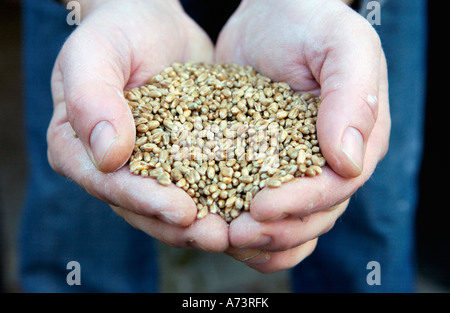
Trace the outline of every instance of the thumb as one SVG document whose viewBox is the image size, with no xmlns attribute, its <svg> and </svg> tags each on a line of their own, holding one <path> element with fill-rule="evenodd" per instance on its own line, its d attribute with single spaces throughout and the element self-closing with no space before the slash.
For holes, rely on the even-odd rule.
<svg viewBox="0 0 450 313">
<path fill-rule="evenodd" d="M 362 173 L 367 142 L 378 116 L 379 82 L 380 61 L 382 52 L 379 40 L 365 40 L 369 37 L 359 37 L 356 41 L 348 45 L 341 45 L 339 49 L 329 52 L 323 64 L 321 77 L 322 101 L 317 122 L 317 134 L 322 153 L 333 170 L 340 175 L 347 178 L 357 177 Z M 348 49 L 349 45 L 352 49 Z"/>
<path fill-rule="evenodd" d="M 123 61 L 119 56 L 118 48 L 113 49 L 108 43 L 84 33 L 82 37 L 74 34 L 62 49 L 55 68 L 59 68 L 62 78 L 68 119 L 72 127 L 83 144 L 91 160 L 100 171 L 109 172 L 117 170 L 128 160 L 134 146 L 135 136 L 135 130 L 133 118 L 123 94 L 123 90 L 126 80 L 124 72 L 128 69 L 122 66 Z"/>
</svg>

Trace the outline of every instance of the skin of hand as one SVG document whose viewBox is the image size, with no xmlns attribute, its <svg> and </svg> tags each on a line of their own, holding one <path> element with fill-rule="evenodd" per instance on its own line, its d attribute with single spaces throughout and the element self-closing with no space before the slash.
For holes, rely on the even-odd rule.
<svg viewBox="0 0 450 313">
<path fill-rule="evenodd" d="M 317 134 L 321 150 L 327 161 L 322 174 L 313 178 L 306 178 L 285 184 L 275 189 L 266 188 L 260 191 L 251 202 L 250 213 L 244 213 L 230 224 L 230 248 L 225 252 L 255 269 L 266 274 L 295 266 L 314 250 L 319 236 L 331 229 L 338 218 L 346 209 L 351 195 L 369 179 L 377 164 L 384 156 L 388 149 L 390 128 L 387 69 L 384 55 L 378 35 L 367 21 L 339 0 L 305 0 L 299 1 L 243 0 L 239 7 L 226 24 L 219 36 L 216 48 L 216 61 L 251 65 L 258 71 L 276 81 L 287 82 L 293 89 L 303 92 L 311 92 L 322 97 L 317 123 Z"/>
<path fill-rule="evenodd" d="M 174 61 L 213 61 L 213 47 L 205 33 L 183 12 L 176 0 L 123 1 L 105 0 L 87 1 L 90 10 L 82 12 L 86 17 L 64 46 L 56 62 L 52 80 L 52 91 L 54 102 L 54 114 L 48 130 L 48 159 L 55 171 L 75 181 L 94 196 L 110 204 L 114 211 L 135 227 L 174 247 L 191 247 L 212 251 L 224 251 L 261 272 L 272 272 L 294 266 L 314 250 L 318 236 L 330 229 L 347 206 L 350 195 L 366 181 L 387 149 L 390 122 L 388 109 L 386 68 L 382 51 L 374 31 L 354 13 L 331 1 L 318 1 L 316 6 L 306 0 L 292 12 L 264 0 L 255 9 L 268 20 L 275 19 L 275 23 L 261 23 L 260 19 L 249 22 L 255 14 L 252 1 L 244 1 L 222 32 L 217 51 L 217 60 L 252 65 L 275 80 L 286 81 L 297 90 L 321 93 L 324 99 L 318 127 L 322 150 L 329 163 L 320 177 L 287 184 L 278 189 L 261 191 L 252 203 L 251 214 L 244 213 L 228 227 L 220 217 L 211 214 L 201 220 L 195 220 L 196 206 L 185 193 L 174 186 L 163 187 L 151 180 L 131 175 L 126 167 L 122 167 L 133 150 L 135 132 L 133 120 L 121 90 L 141 85 L 150 77 Z M 323 140 L 336 145 L 336 137 L 343 132 L 334 133 L 345 122 L 362 135 L 365 156 L 362 160 L 348 159 L 356 149 L 348 151 L 348 145 L 341 144 L 324 150 Z M 353 104 L 340 111 L 335 108 L 347 89 L 356 87 L 343 78 L 360 83 L 370 81 L 367 97 L 358 106 Z M 359 70 L 373 69 L 372 76 L 348 72 L 348 58 L 342 58 L 343 50 L 356 47 L 351 56 L 369 52 L 365 59 L 371 61 Z M 344 116 L 356 110 L 365 118 L 364 102 L 372 107 L 372 121 L 368 130 Z M 257 51 L 264 42 L 260 35 L 276 34 L 273 38 L 278 42 L 269 49 Z M 313 20 L 307 13 L 308 9 L 320 10 L 320 5 L 326 9 Z M 285 15 L 291 18 L 288 25 L 276 19 Z M 306 38 L 292 40 L 287 38 L 297 32 Z M 267 60 L 284 60 L 280 68 Z M 349 34 L 355 31 L 368 38 L 355 38 Z M 321 22 L 320 18 L 330 18 L 337 24 Z M 341 123 L 330 130 L 329 120 Z M 295 21 L 296 15 L 307 17 L 303 22 Z M 341 16 L 348 17 L 349 21 L 341 21 Z M 315 27 L 311 30 L 305 30 L 306 25 Z M 315 23 L 308 25 L 308 17 Z M 73 138 L 73 129 L 79 138 Z M 334 88 L 328 87 L 335 80 Z M 279 30 L 285 36 L 278 37 Z M 287 59 L 284 50 L 289 51 Z M 270 14 L 279 9 L 276 15 Z"/>
<path fill-rule="evenodd" d="M 213 46 L 208 36 L 186 14 L 177 0 L 133 0 L 127 1 L 115 0 L 81 1 L 82 14 L 86 17 L 64 44 L 55 63 L 51 83 L 54 111 L 47 133 L 49 163 L 55 171 L 77 183 L 92 195 L 110 204 L 114 211 L 135 227 L 174 247 L 191 247 L 212 251 L 224 251 L 228 246 L 228 229 L 226 224 L 219 216 L 211 215 L 201 220 L 196 220 L 197 209 L 191 198 L 182 190 L 173 185 L 165 187 L 160 185 L 153 179 L 145 179 L 130 173 L 127 166 L 123 166 L 130 156 L 134 147 L 135 135 L 134 121 L 122 90 L 145 84 L 148 78 L 158 73 L 173 62 L 198 61 L 213 62 Z"/>
</svg>

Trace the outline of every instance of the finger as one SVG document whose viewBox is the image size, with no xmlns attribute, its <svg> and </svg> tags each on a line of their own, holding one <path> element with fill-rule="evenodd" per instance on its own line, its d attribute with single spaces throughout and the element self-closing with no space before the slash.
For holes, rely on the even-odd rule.
<svg viewBox="0 0 450 313">
<path fill-rule="evenodd" d="M 317 238 L 291 249 L 285 251 L 277 252 L 271 252 L 269 261 L 263 264 L 249 265 L 249 266 L 258 271 L 264 273 L 272 273 L 277 272 L 283 270 L 289 269 L 297 265 L 306 258 L 313 253 L 317 244 Z"/>
<path fill-rule="evenodd" d="M 191 19 L 189 18 L 186 22 L 186 26 L 185 30 L 186 34 L 184 36 L 189 39 L 190 44 L 185 45 L 184 57 L 183 60 L 177 60 L 180 61 L 203 62 L 212 63 L 214 59 L 214 45 L 210 38 L 202 28 Z"/>
<path fill-rule="evenodd" d="M 236 260 L 244 263 L 247 265 L 260 265 L 269 262 L 271 256 L 271 252 L 260 250 L 261 249 L 245 248 L 242 249 L 229 247 L 225 252 L 228 255 L 232 257 Z"/>
<path fill-rule="evenodd" d="M 242 214 L 230 224 L 230 245 L 234 247 L 259 249 L 269 251 L 284 251 L 300 245 L 322 235 L 330 230 L 334 225 L 336 221 L 344 212 L 348 204 L 348 200 L 325 211 L 318 212 L 302 218 L 292 216 L 266 223 L 260 223 L 252 219 L 251 215 L 247 213 Z"/>
<path fill-rule="evenodd" d="M 84 151 L 81 141 L 73 136 L 72 129 L 65 114 L 65 108 L 62 104 L 55 107 L 54 113 L 47 133 L 48 149 L 48 157 L 50 164 L 55 171 L 73 180 L 95 197 L 108 203 L 127 208 L 140 215 L 156 217 L 168 223 L 185 226 L 190 225 L 197 215 L 197 209 L 191 198 L 182 190 L 174 185 L 162 186 L 153 179 L 141 177 L 130 173 L 127 166 L 113 173 L 104 173 L 97 170 Z"/>
<path fill-rule="evenodd" d="M 135 130 L 132 116 L 127 103 L 123 95 L 123 90 L 127 77 L 126 71 L 131 69 L 124 64 L 126 60 L 119 54 L 125 54 L 122 48 L 113 47 L 111 43 L 103 37 L 79 28 L 72 35 L 63 48 L 57 60 L 54 72 L 60 72 L 60 78 L 62 83 L 68 118 L 73 128 L 83 144 L 94 165 L 100 170 L 106 172 L 111 172 L 121 167 L 128 159 L 134 146 Z M 57 89 L 56 81 L 52 85 L 52 89 Z"/>
<path fill-rule="evenodd" d="M 369 179 L 379 161 L 383 158 L 387 151 L 389 144 L 389 136 L 391 125 L 391 121 L 389 113 L 388 84 L 386 62 L 383 54 L 380 61 L 379 115 L 376 123 L 367 142 L 362 175 L 355 178 L 345 178 L 338 174 L 327 165 L 323 169 L 322 174 L 318 175 L 313 178 L 303 178 L 282 185 L 278 188 L 265 188 L 258 192 L 252 201 L 250 211 L 254 219 L 261 222 L 268 221 L 290 215 L 297 216 L 306 216 L 337 204 L 348 198 Z M 321 149 L 325 146 L 321 143 Z"/>
<path fill-rule="evenodd" d="M 223 252 L 228 246 L 227 226 L 223 219 L 214 214 L 209 214 L 202 219 L 196 221 L 188 227 L 184 227 L 168 224 L 156 218 L 148 217 L 137 214 L 132 211 L 115 206 L 111 206 L 114 211 L 134 227 L 163 242 L 173 247 L 180 248 L 193 248 L 211 252 Z"/>
<path fill-rule="evenodd" d="M 329 46 L 317 79 L 321 85 L 322 103 L 319 111 L 317 123 L 317 134 L 322 153 L 333 170 L 344 177 L 356 177 L 362 174 L 367 143 L 378 116 L 379 102 L 380 62 L 382 55 L 380 40 L 375 32 L 366 21 L 361 18 L 362 21 L 355 21 L 356 26 L 353 32 L 345 25 L 340 33 L 347 34 L 352 33 L 352 36 L 335 36 L 328 42 Z"/>
<path fill-rule="evenodd" d="M 284 218 L 288 216 L 305 217 L 329 208 L 341 203 L 350 197 L 364 182 L 367 179 L 366 174 L 354 179 L 347 179 L 337 174 L 327 166 L 322 169 L 322 173 L 313 178 L 305 177 L 283 184 L 277 188 L 265 188 L 259 191 L 252 200 L 250 207 L 250 212 L 254 220 L 261 222 L 265 222 L 272 221 Z"/>
<path fill-rule="evenodd" d="M 317 242 L 317 238 L 307 242 L 302 245 L 296 247 L 285 251 L 277 252 L 271 252 L 255 249 L 242 249 L 230 248 L 225 252 L 235 259 L 262 273 L 272 273 L 291 268 L 299 263 L 311 254 L 315 249 Z"/>
<path fill-rule="evenodd" d="M 391 121 L 389 113 L 388 84 L 386 62 L 383 54 L 380 62 L 379 109 L 379 113 L 377 121 L 366 144 L 363 170 L 362 174 L 355 178 L 346 178 L 338 174 L 327 165 L 322 170 L 322 174 L 311 178 L 302 178 L 282 185 L 278 188 L 265 188 L 258 192 L 251 203 L 250 211 L 254 219 L 261 222 L 268 221 L 289 215 L 300 216 L 307 216 L 324 208 L 328 208 L 337 204 L 348 198 L 369 179 L 376 167 L 379 161 L 383 158 L 387 151 L 389 144 L 389 136 L 391 125 Z M 321 151 L 326 147 L 321 140 Z"/>
</svg>

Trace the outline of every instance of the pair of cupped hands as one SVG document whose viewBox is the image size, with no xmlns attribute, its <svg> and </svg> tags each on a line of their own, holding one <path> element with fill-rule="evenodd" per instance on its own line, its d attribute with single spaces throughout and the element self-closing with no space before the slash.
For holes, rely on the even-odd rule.
<svg viewBox="0 0 450 313">
<path fill-rule="evenodd" d="M 80 0 L 84 20 L 64 44 L 55 63 L 51 84 L 54 110 L 47 134 L 49 163 L 56 172 L 73 180 L 93 196 L 107 202 L 115 212 L 136 228 L 173 247 L 193 248 L 214 252 L 224 252 L 260 272 L 269 273 L 293 267 L 314 251 L 319 236 L 330 230 L 348 205 L 350 197 L 370 176 L 388 149 L 390 125 L 386 63 L 378 36 L 368 22 L 339 0 L 243 0 L 222 30 L 215 47 L 207 35 L 184 11 L 178 0 Z M 318 140 L 327 164 L 321 175 L 288 183 L 276 189 L 263 188 L 252 200 L 250 211 L 242 214 L 228 225 L 219 215 L 211 214 L 200 220 L 196 219 L 197 209 L 192 199 L 176 185 L 162 186 L 155 181 L 131 174 L 126 163 L 134 147 L 136 127 L 122 90 L 143 85 L 151 77 L 172 63 L 188 61 L 220 62 L 250 65 L 275 81 L 287 82 L 294 90 L 323 96 L 317 123 Z"/>
</svg>

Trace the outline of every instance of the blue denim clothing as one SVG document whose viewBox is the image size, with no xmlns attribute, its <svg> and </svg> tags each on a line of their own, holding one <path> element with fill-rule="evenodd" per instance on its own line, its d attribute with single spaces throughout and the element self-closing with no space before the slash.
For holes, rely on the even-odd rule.
<svg viewBox="0 0 450 313">
<path fill-rule="evenodd" d="M 21 285 L 25 292 L 158 292 L 158 274 L 156 253 L 153 240 L 146 234 L 133 228 L 111 210 L 108 205 L 94 198 L 73 182 L 60 176 L 51 169 L 47 160 L 46 132 L 53 110 L 53 106 L 50 89 L 50 78 L 55 59 L 66 38 L 70 35 L 72 28 L 66 24 L 67 10 L 56 2 L 47 1 L 25 0 L 23 6 L 25 101 L 25 111 L 26 133 L 29 161 L 29 173 L 26 202 L 23 212 L 19 243 Z M 67 285 L 66 278 L 72 270 L 66 268 L 69 261 L 78 261 L 81 267 L 81 285 Z"/>
<path fill-rule="evenodd" d="M 413 292 L 415 276 L 415 236 L 414 220 L 418 196 L 418 180 L 420 169 L 423 145 L 426 79 L 427 9 L 426 0 L 396 1 L 381 1 L 381 26 L 374 25 L 381 38 L 388 65 L 392 127 L 388 154 L 379 164 L 370 180 L 353 196 L 346 211 L 330 232 L 320 237 L 315 252 L 293 269 L 292 283 L 296 292 Z M 373 269 L 366 266 L 371 260 L 380 264 L 380 285 L 369 285 L 366 279 Z"/>
<path fill-rule="evenodd" d="M 23 289 L 28 292 L 151 292 L 158 291 L 157 256 L 153 240 L 143 233 L 133 228 L 113 213 L 107 205 L 89 195 L 77 185 L 53 172 L 47 161 L 46 131 L 52 114 L 52 102 L 50 90 L 50 78 L 54 61 L 64 41 L 73 29 L 65 23 L 68 11 L 53 1 L 25 0 L 23 4 L 25 93 L 27 137 L 30 175 L 20 234 L 20 273 Z M 320 237 L 316 251 L 308 258 L 292 270 L 293 290 L 297 292 L 320 291 L 355 292 L 408 292 L 414 290 L 414 218 L 417 196 L 417 179 L 421 160 L 425 92 L 426 0 L 397 1 L 382 1 L 381 25 L 375 27 L 381 36 L 389 67 L 392 130 L 389 153 L 377 168 L 373 176 L 353 197 L 347 210 L 330 232 Z M 69 286 L 65 280 L 70 271 L 66 266 L 69 261 L 77 261 L 81 266 L 81 286 Z M 365 268 L 371 260 L 380 263 L 381 285 L 368 285 L 366 279 L 370 271 Z"/>
</svg>

